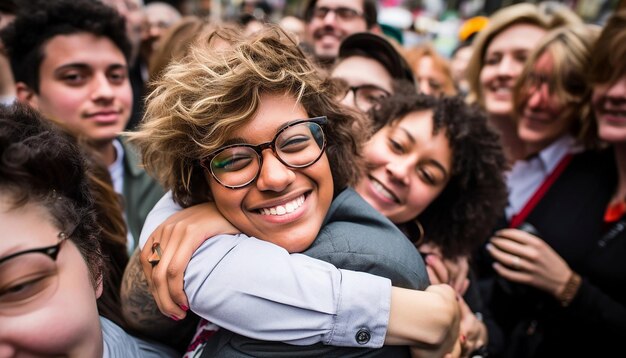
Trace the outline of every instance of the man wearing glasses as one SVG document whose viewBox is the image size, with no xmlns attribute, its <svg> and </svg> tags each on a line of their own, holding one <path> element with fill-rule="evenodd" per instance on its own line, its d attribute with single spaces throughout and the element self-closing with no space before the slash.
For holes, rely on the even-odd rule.
<svg viewBox="0 0 626 358">
<path fill-rule="evenodd" d="M 369 32 L 382 33 L 377 23 L 377 15 L 376 2 L 372 0 L 310 0 L 305 11 L 305 19 L 306 23 L 305 36 L 306 40 L 312 47 L 315 56 L 320 64 L 327 66 L 332 64 L 338 55 L 340 45 L 344 38 L 354 33 L 361 32 Z"/>
<path fill-rule="evenodd" d="M 341 101 L 345 105 L 365 113 L 379 105 L 381 101 L 393 94 L 395 90 L 394 85 L 395 81 L 402 81 L 414 85 L 414 77 L 410 67 L 393 45 L 383 37 L 372 33 L 363 32 L 350 35 L 340 45 L 338 58 L 330 73 L 331 77 L 337 79 L 345 86 Z"/>
</svg>

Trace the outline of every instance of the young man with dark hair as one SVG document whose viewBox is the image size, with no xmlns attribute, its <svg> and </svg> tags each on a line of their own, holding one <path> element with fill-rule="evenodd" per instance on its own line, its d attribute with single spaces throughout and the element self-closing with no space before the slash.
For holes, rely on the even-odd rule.
<svg viewBox="0 0 626 358">
<path fill-rule="evenodd" d="M 60 0 L 54 1 L 36 1 L 19 9 L 15 20 L 0 33 L 0 37 L 7 50 L 16 84 L 16 96 L 18 101 L 28 104 L 81 139 L 85 139 L 108 167 L 116 191 L 124 196 L 125 216 L 129 231 L 129 250 L 134 248 L 146 215 L 163 193 L 162 189 L 138 166 L 136 155 L 124 140 L 118 137 L 128 121 L 131 112 L 133 96 L 128 79 L 128 61 L 131 51 L 131 46 L 126 36 L 124 19 L 112 9 L 98 2 L 86 0 Z"/>
</svg>

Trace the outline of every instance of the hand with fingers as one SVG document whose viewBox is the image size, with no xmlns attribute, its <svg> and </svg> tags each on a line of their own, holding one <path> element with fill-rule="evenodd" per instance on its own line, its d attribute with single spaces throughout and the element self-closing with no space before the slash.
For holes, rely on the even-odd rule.
<svg viewBox="0 0 626 358">
<path fill-rule="evenodd" d="M 440 337 L 438 344 L 424 345 L 415 345 L 411 346 L 411 356 L 414 358 L 438 358 L 442 357 L 447 358 L 454 358 L 461 357 L 462 352 L 461 325 L 461 312 L 458 301 L 456 298 L 456 294 L 452 288 L 446 284 L 432 284 L 424 291 L 437 294 L 446 299 L 449 303 L 448 307 L 453 308 L 452 312 L 454 313 L 452 320 L 446 324 L 445 334 Z"/>
<path fill-rule="evenodd" d="M 183 319 L 186 315 L 189 304 L 183 288 L 184 284 L 183 274 L 193 254 L 208 238 L 221 234 L 234 234 L 239 233 L 219 212 L 213 203 L 208 202 L 187 208 L 172 215 L 151 234 L 141 252 L 141 264 L 151 292 L 161 312 L 165 315 L 175 320 Z"/>
<path fill-rule="evenodd" d="M 446 283 L 450 284 L 456 291 L 459 303 L 461 315 L 460 328 L 460 341 L 461 351 L 460 356 L 467 357 L 472 352 L 486 343 L 487 339 L 487 332 L 486 327 L 471 310 L 461 296 L 465 293 L 469 285 L 469 280 L 467 277 L 469 270 L 469 265 L 466 257 L 460 257 L 456 259 L 446 259 L 441 257 L 439 248 L 429 244 L 420 245 L 420 250 L 424 253 L 428 253 L 425 259 L 427 265 L 426 267 L 431 284 Z"/>
<path fill-rule="evenodd" d="M 461 314 L 460 329 L 462 353 L 461 357 L 469 357 L 471 353 L 483 346 L 487 343 L 488 338 L 487 329 L 485 325 L 471 310 L 462 297 L 459 297 L 459 303 Z"/>
<path fill-rule="evenodd" d="M 430 280 L 432 284 L 444 283 L 451 285 L 460 296 L 464 295 L 469 285 L 468 272 L 469 274 L 469 265 L 467 256 L 462 256 L 455 258 L 444 258 L 439 247 L 431 243 L 424 243 L 418 248 L 421 253 L 426 255 L 425 258 L 426 267 Z"/>
<path fill-rule="evenodd" d="M 493 266 L 496 272 L 505 279 L 515 282 L 529 285 L 558 297 L 564 289 L 573 272 L 565 260 L 540 238 L 527 232 L 516 229 L 505 229 L 498 231 L 487 246 L 488 251 L 495 260 Z"/>
</svg>

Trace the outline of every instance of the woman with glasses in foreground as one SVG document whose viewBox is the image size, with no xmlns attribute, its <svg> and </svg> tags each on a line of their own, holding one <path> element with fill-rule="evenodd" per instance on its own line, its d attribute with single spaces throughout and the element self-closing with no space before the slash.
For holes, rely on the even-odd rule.
<svg viewBox="0 0 626 358">
<path fill-rule="evenodd" d="M 281 353 L 322 356 L 328 354 L 374 356 L 388 354 L 409 355 L 405 345 L 418 345 L 434 357 L 453 350 L 458 332 L 458 307 L 450 287 L 436 286 L 422 292 L 390 287 L 389 278 L 394 285 L 423 290 L 428 283 L 423 261 L 412 245 L 395 226 L 363 201 L 349 186 L 358 178 L 361 170 L 359 152 L 364 132 L 352 132 L 356 121 L 351 112 L 335 101 L 335 94 L 293 42 L 278 30 L 272 29 L 247 40 L 232 42 L 231 48 L 216 53 L 207 46 L 196 46 L 185 61 L 171 66 L 148 101 L 146 120 L 134 140 L 141 149 L 146 167 L 173 191 L 174 200 L 184 207 L 209 201 L 203 210 L 215 210 L 245 235 L 221 235 L 209 240 L 196 253 L 187 269 L 185 284 L 191 310 L 221 326 L 216 345 L 204 354 L 273 355 Z M 156 270 L 166 266 L 177 249 L 155 237 L 149 244 L 155 256 L 143 258 L 143 263 L 152 262 Z M 153 288 L 156 299 L 167 296 L 167 287 Z M 328 261 L 342 270 L 302 255 L 288 255 L 298 252 Z M 244 336 L 290 344 L 257 341 L 253 344 Z M 363 271 L 382 276 L 386 279 L 347 270 Z M 229 224 L 215 223 L 228 229 L 219 232 L 233 232 Z M 402 345 L 377 350 L 384 343 Z M 247 330 L 237 321 L 250 321 Z"/>
<path fill-rule="evenodd" d="M 28 108 L 17 105 L 13 107 L 0 107 L 0 227 L 3 233 L 0 243 L 0 356 L 18 356 L 119 357 L 174 357 L 173 352 L 165 347 L 137 339 L 127 334 L 113 322 L 99 315 L 96 300 L 103 294 L 103 283 L 108 283 L 100 245 L 101 228 L 96 220 L 97 216 L 87 166 L 78 145 Z"/>
</svg>

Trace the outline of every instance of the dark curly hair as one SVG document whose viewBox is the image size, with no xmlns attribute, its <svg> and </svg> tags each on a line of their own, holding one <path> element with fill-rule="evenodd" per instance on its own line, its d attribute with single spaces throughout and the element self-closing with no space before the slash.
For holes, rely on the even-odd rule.
<svg viewBox="0 0 626 358">
<path fill-rule="evenodd" d="M 39 92 L 39 72 L 41 63 L 45 57 L 44 48 L 48 41 L 56 36 L 86 33 L 110 39 L 120 50 L 128 61 L 131 51 L 131 45 L 126 35 L 124 18 L 113 9 L 97 1 L 89 0 L 33 0 L 26 4 L 20 4 L 15 20 L 0 32 L 0 37 L 7 51 L 15 81 L 24 83 L 37 93 Z"/>
<path fill-rule="evenodd" d="M 419 94 L 405 84 L 397 83 L 395 94 L 383 102 L 378 110 L 371 112 L 374 130 L 376 131 L 401 119 L 411 112 L 428 110 L 433 111 L 433 134 L 444 130 L 453 152 L 451 175 L 448 183 L 443 190 L 424 211 L 416 216 L 424 228 L 426 242 L 432 242 L 438 245 L 445 257 L 456 257 L 460 255 L 468 255 L 488 237 L 497 219 L 503 211 L 507 200 L 507 191 L 504 175 L 507 165 L 498 134 L 488 126 L 486 115 L 477 107 L 466 104 L 461 96 L 435 98 Z M 411 239 L 420 237 L 416 224 L 412 221 L 398 225 Z"/>
<path fill-rule="evenodd" d="M 30 203 L 38 204 L 47 209 L 51 216 L 54 224 L 62 231 L 68 234 L 70 239 L 78 248 L 87 263 L 94 287 L 98 284 L 103 272 L 103 263 L 98 236 L 100 232 L 93 205 L 93 201 L 88 182 L 87 165 L 80 148 L 72 138 L 62 132 L 34 111 L 25 105 L 16 104 L 9 107 L 0 106 L 0 192 L 11 199 L 12 207 L 18 208 Z"/>
</svg>

